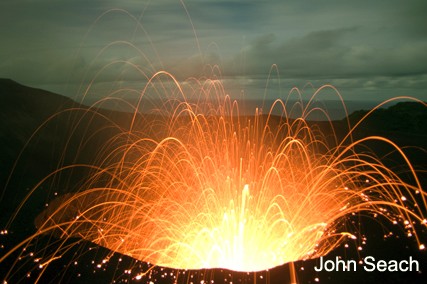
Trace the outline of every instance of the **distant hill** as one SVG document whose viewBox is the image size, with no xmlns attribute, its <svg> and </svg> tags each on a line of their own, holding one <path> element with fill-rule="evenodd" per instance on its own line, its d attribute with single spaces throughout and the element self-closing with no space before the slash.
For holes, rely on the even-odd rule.
<svg viewBox="0 0 427 284">
<path fill-rule="evenodd" d="M 119 132 L 118 128 L 112 127 L 112 121 L 124 129 L 129 126 L 133 118 L 132 114 L 112 110 L 98 109 L 96 114 L 89 111 L 89 107 L 76 103 L 70 98 L 39 89 L 24 86 L 9 79 L 0 79 L 0 179 L 0 184 L 3 184 L 19 154 L 31 136 L 42 124 L 44 125 L 32 139 L 21 157 L 21 166 L 30 171 L 32 176 L 42 177 L 58 167 L 58 163 L 65 164 L 72 164 L 78 161 L 91 164 L 97 152 L 93 150 Z M 353 133 L 353 137 L 357 140 L 368 136 L 380 136 L 388 138 L 401 147 L 411 145 L 427 149 L 427 108 L 420 103 L 412 102 L 401 102 L 386 109 L 377 109 L 360 124 Z M 348 126 L 345 120 L 332 122 L 339 142 L 348 131 Z M 350 124 L 354 126 L 369 110 L 358 110 L 349 115 Z M 308 123 L 311 125 L 316 124 L 325 135 L 332 135 L 329 122 L 321 121 Z M 59 115 L 54 114 L 76 107 L 79 111 L 65 111 Z M 145 123 L 151 119 L 145 116 L 138 123 Z M 277 124 L 279 117 L 270 119 L 272 124 Z M 97 133 L 96 139 L 90 138 L 93 133 Z M 55 116 L 47 123 L 43 123 L 53 115 Z M 379 154 L 384 149 L 379 147 Z M 79 152 L 79 160 L 75 157 Z M 66 146 L 68 151 L 63 151 Z"/>
<path fill-rule="evenodd" d="M 379 130 L 423 135 L 427 136 L 427 107 L 417 102 L 400 102 L 392 106 L 391 106 L 386 109 L 382 108 L 377 109 L 370 114 L 360 125 L 363 127 Z M 349 119 L 352 126 L 359 122 L 370 110 L 358 110 L 349 115 Z"/>
<path fill-rule="evenodd" d="M 0 79 L 0 138 L 1 152 L 0 159 L 2 176 L 9 171 L 13 163 L 29 138 L 48 118 L 61 111 L 78 107 L 80 111 L 66 112 L 56 116 L 42 128 L 30 144 L 30 148 L 38 144 L 36 151 L 32 153 L 32 160 L 36 159 L 40 163 L 44 163 L 47 156 L 52 163 L 62 154 L 59 150 L 65 143 L 69 143 L 69 147 L 77 147 L 86 134 L 96 132 L 111 125 L 106 119 L 92 113 L 84 113 L 90 108 L 77 103 L 67 97 L 39 89 L 28 87 L 8 79 Z M 353 134 L 356 139 L 374 135 L 380 135 L 395 141 L 399 146 L 414 145 L 427 149 L 427 108 L 418 102 L 401 102 L 386 109 L 381 108 L 376 110 L 365 119 L 357 128 Z M 97 112 L 101 114 L 126 128 L 131 122 L 133 118 L 132 114 L 98 108 Z M 338 137 L 342 139 L 348 130 L 346 119 L 333 122 Z M 349 115 L 350 124 L 354 126 L 369 110 L 358 110 Z M 77 121 L 81 126 L 73 130 L 75 139 L 73 144 L 65 139 L 74 126 Z M 328 128 L 330 124 L 326 122 L 314 122 L 323 130 Z M 89 150 L 85 157 L 89 159 L 93 151 Z M 108 139 L 110 134 L 106 133 L 101 138 Z M 94 147 L 93 140 L 86 148 Z"/>
<path fill-rule="evenodd" d="M 59 107 L 66 108 L 72 107 L 75 103 L 72 99 L 64 96 L 40 89 L 28 87 L 9 79 L 0 79 L 0 98 L 2 102 L 0 106 L 0 111 L 2 115 L 6 112 L 11 111 L 11 109 L 21 108 L 22 110 L 43 111 L 51 113 L 58 110 Z"/>
</svg>

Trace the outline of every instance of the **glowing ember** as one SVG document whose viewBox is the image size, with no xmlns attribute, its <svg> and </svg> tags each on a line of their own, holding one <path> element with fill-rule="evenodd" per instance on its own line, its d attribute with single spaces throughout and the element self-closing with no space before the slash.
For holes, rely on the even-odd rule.
<svg viewBox="0 0 427 284">
<path fill-rule="evenodd" d="M 419 208 L 416 214 L 402 204 L 411 200 L 415 191 L 422 191 L 421 187 L 407 184 L 372 155 L 355 153 L 354 147 L 366 140 L 372 139 L 393 144 L 385 139 L 378 137 L 367 138 L 358 142 L 329 146 L 326 136 L 308 125 L 304 119 L 290 120 L 286 117 L 264 116 L 257 112 L 253 118 L 233 116 L 238 109 L 225 94 L 210 95 L 213 86 L 218 86 L 220 82 L 208 80 L 200 85 L 200 96 L 196 104 L 175 97 L 156 110 L 162 115 L 143 129 L 132 129 L 117 136 L 114 140 L 126 140 L 125 147 L 118 147 L 112 142 L 103 147 L 108 156 L 86 185 L 77 193 L 59 197 L 35 220 L 41 234 L 52 232 L 62 238 L 82 238 L 133 258 L 161 266 L 181 269 L 224 268 L 241 271 L 256 271 L 268 269 L 289 262 L 323 256 L 336 247 L 346 237 L 357 239 L 353 232 L 348 232 L 343 225 L 351 213 L 365 211 L 384 216 L 391 221 L 398 219 L 424 221 L 424 217 Z M 418 179 L 409 164 L 416 183 Z M 94 186 L 104 183 L 104 187 Z"/>
</svg>

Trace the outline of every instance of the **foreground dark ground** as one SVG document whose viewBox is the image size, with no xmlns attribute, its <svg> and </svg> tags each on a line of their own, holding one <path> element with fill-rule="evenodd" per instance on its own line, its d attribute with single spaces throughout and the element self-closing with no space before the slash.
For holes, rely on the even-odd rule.
<svg viewBox="0 0 427 284">
<path fill-rule="evenodd" d="M 0 139 L 1 147 L 0 184 L 2 192 L 2 198 L 0 202 L 0 231 L 4 228 L 14 212 L 29 191 L 41 180 L 60 166 L 79 163 L 90 163 L 96 158 L 92 149 L 101 146 L 104 140 L 117 133 L 117 129 L 106 127 L 110 123 L 102 117 L 86 113 L 87 107 L 79 105 L 67 98 L 40 90 L 25 87 L 9 80 L 0 80 Z M 110 251 L 82 241 L 80 246 L 72 249 L 60 259 L 51 262 L 39 283 L 109 283 L 115 278 L 116 283 L 127 282 L 143 283 L 151 281 L 158 283 L 174 283 L 172 275 L 178 275 L 178 283 L 199 283 L 214 280 L 215 283 L 254 283 L 256 277 L 256 283 L 289 283 L 289 269 L 287 264 L 267 272 L 249 273 L 238 273 L 219 269 L 203 271 L 176 271 L 168 269 L 155 268 L 148 280 L 148 275 L 140 280 L 134 279 L 138 273 L 149 267 L 145 264 L 115 253 L 107 263 L 98 266 Z M 319 260 L 300 261 L 295 264 L 299 283 L 425 283 L 425 273 L 427 273 L 427 258 L 426 251 L 420 251 L 414 238 L 407 237 L 402 230 L 384 221 L 385 229 L 376 220 L 358 215 L 349 217 L 368 239 L 361 252 L 357 250 L 361 240 L 348 241 L 349 248 L 344 247 L 345 243 L 324 258 L 324 260 L 335 260 L 335 256 L 339 256 L 343 259 L 359 259 L 370 255 L 379 260 L 407 260 L 411 257 L 419 261 L 421 272 L 366 272 L 360 264 L 355 272 L 315 272 L 313 267 L 319 264 Z M 419 149 L 405 147 L 412 146 L 427 150 L 427 109 L 415 103 L 400 103 L 386 110 L 380 110 L 375 112 L 357 128 L 353 135 L 355 140 L 370 136 L 380 136 L 388 138 L 403 149 L 416 169 L 427 169 L 427 155 Z M 54 198 L 55 192 L 59 195 L 73 190 L 79 183 L 76 177 L 85 177 L 89 172 L 77 169 L 60 180 L 49 180 L 42 184 L 29 202 L 24 206 L 6 235 L 0 235 L 0 258 L 22 240 L 36 232 L 34 218 L 45 209 L 45 204 Z M 9 283 L 33 283 L 41 271 L 31 258 L 19 260 L 17 267 L 21 267 Z M 131 123 L 133 115 L 106 110 L 98 110 L 106 117 L 126 127 Z M 390 152 L 392 148 L 376 142 L 364 144 L 380 157 Z M 348 132 L 347 121 L 333 121 L 338 141 Z M 4 278 L 10 267 L 16 259 L 16 253 L 0 264 L 0 281 Z M 64 110 L 63 114 L 51 118 L 29 142 L 15 166 L 18 156 L 35 130 L 53 115 Z M 389 155 L 385 163 L 392 167 L 398 167 L 402 160 L 395 155 Z M 317 125 L 326 135 L 330 134 L 330 122 L 310 122 Z M 350 115 L 350 122 L 353 126 L 367 111 L 360 111 Z M 79 118 L 81 127 L 77 127 L 72 138 L 68 142 L 69 131 Z M 419 177 L 424 189 L 427 188 L 427 174 L 420 172 Z M 420 227 L 420 240 L 427 244 L 426 232 Z M 81 145 L 93 132 L 98 134 L 96 139 L 91 139 L 89 143 Z M 49 241 L 48 236 L 40 239 L 37 247 L 41 247 Z M 393 236 L 383 239 L 388 230 L 393 231 Z M 73 107 L 82 109 L 74 112 L 65 111 Z M 67 142 L 67 152 L 62 151 Z M 78 265 L 73 264 L 78 255 Z M 125 271 L 131 269 L 130 274 Z"/>
</svg>

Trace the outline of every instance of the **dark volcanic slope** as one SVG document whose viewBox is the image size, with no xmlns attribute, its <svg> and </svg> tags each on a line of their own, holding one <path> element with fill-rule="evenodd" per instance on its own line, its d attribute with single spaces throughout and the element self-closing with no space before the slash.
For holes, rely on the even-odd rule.
<svg viewBox="0 0 427 284">
<path fill-rule="evenodd" d="M 0 79 L 0 164 L 0 197 L 8 178 L 9 182 L 3 200 L 9 195 L 36 185 L 40 180 L 61 166 L 79 163 L 86 163 L 91 164 L 97 151 L 92 151 L 119 131 L 108 118 L 113 118 L 115 123 L 120 122 L 123 127 L 130 124 L 131 114 L 102 110 L 97 113 L 90 111 L 89 107 L 81 105 L 66 97 L 42 90 L 24 86 L 8 79 Z M 16 166 L 10 179 L 9 176 L 17 160 Z"/>
<path fill-rule="evenodd" d="M 130 124 L 132 114 L 108 110 L 97 110 L 98 114 L 94 114 L 89 107 L 76 103 L 70 98 L 39 89 L 27 87 L 8 79 L 0 79 L 0 136 L 1 154 L 0 159 L 2 172 L 8 171 L 31 136 L 38 130 L 36 134 L 31 140 L 28 147 L 30 152 L 32 148 L 36 149 L 32 154 L 32 160 L 37 159 L 40 164 L 49 157 L 57 157 L 62 154 L 63 146 L 67 143 L 68 147 L 78 147 L 82 139 L 111 125 L 110 119 L 124 127 Z M 74 140 L 68 140 L 70 136 L 74 136 Z"/>
<path fill-rule="evenodd" d="M 388 139 L 395 143 L 400 147 L 404 149 L 410 160 L 414 165 L 427 168 L 427 155 L 418 149 L 427 150 L 427 107 L 418 102 L 400 102 L 386 109 L 376 109 L 358 125 L 354 133 L 354 138 L 359 139 L 370 136 L 380 136 Z M 351 125 L 355 126 L 370 110 L 360 110 L 352 113 L 348 117 Z M 381 154 L 385 154 L 391 148 L 375 147 L 374 144 L 373 150 Z"/>
<path fill-rule="evenodd" d="M 2 149 L 0 159 L 2 166 L 6 165 L 10 166 L 11 159 L 16 159 L 17 155 L 31 135 L 38 127 L 52 115 L 61 109 L 69 108 L 74 105 L 74 101 L 63 96 L 42 90 L 28 87 L 19 84 L 9 79 L 0 79 L 0 141 Z"/>
</svg>

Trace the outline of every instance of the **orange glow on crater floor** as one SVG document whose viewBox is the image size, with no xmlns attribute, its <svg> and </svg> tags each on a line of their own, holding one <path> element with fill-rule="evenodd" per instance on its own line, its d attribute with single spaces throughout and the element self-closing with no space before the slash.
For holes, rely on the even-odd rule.
<svg viewBox="0 0 427 284">
<path fill-rule="evenodd" d="M 253 117 L 238 116 L 238 105 L 225 94 L 221 84 L 215 80 L 205 80 L 192 92 L 197 93 L 197 103 L 186 98 L 179 84 L 175 81 L 177 92 L 152 112 L 160 115 L 147 118 L 144 126 L 134 126 L 114 137 L 103 146 L 100 156 L 105 158 L 86 184 L 76 193 L 70 193 L 56 199 L 36 220 L 40 235 L 53 232 L 59 238 L 82 238 L 133 258 L 160 266 L 180 269 L 225 268 L 238 271 L 256 271 L 268 269 L 290 262 L 324 256 L 346 238 L 358 238 L 346 224 L 346 218 L 356 211 L 381 215 L 393 222 L 426 222 L 420 205 L 415 211 L 405 205 L 416 203 L 415 195 L 419 194 L 424 202 L 425 195 L 409 162 L 407 167 L 413 176 L 414 185 L 407 184 L 395 173 L 382 164 L 373 154 L 355 152 L 355 146 L 369 140 L 395 145 L 382 137 L 369 137 L 352 143 L 351 132 L 341 141 L 337 141 L 331 123 L 331 134 L 322 133 L 317 127 L 305 122 L 306 108 L 301 119 L 289 120 L 285 112 L 282 117 L 263 115 L 257 111 Z M 284 108 L 285 102 L 278 100 L 275 106 Z M 55 258 L 63 252 L 59 249 L 49 258 Z M 157 79 L 168 74 L 156 74 L 151 80 Z"/>
</svg>

